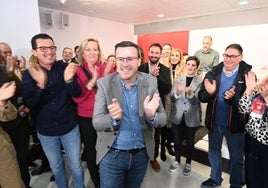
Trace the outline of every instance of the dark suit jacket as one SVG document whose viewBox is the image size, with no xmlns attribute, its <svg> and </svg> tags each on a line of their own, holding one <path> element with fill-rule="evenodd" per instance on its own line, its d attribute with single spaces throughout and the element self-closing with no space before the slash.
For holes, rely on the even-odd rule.
<svg viewBox="0 0 268 188">
<path fill-rule="evenodd" d="M 164 65 L 160 63 L 158 65 L 160 68 L 159 76 L 157 77 L 157 81 L 159 93 L 163 104 L 165 107 L 165 96 L 170 92 L 172 87 L 171 80 L 170 69 Z M 149 65 L 148 63 L 144 63 L 140 65 L 138 70 L 145 73 L 149 74 Z"/>
<path fill-rule="evenodd" d="M 119 128 L 115 129 L 111 122 L 111 118 L 107 109 L 107 105 L 111 104 L 113 98 L 117 98 L 118 102 L 119 102 L 121 107 L 123 107 L 123 94 L 121 86 L 119 74 L 118 73 L 114 73 L 109 75 L 98 80 L 97 84 L 98 88 L 95 100 L 94 109 L 93 121 L 93 125 L 97 132 L 97 142 L 96 146 L 97 154 L 97 163 L 99 163 L 106 154 L 112 145 L 120 129 L 120 121 L 119 124 Z M 154 128 L 145 118 L 143 103 L 145 98 L 149 95 L 151 97 L 158 92 L 157 85 L 157 81 L 154 77 L 144 73 L 138 72 L 137 74 L 139 110 L 140 121 L 142 125 L 142 130 L 144 138 L 146 149 L 149 157 L 152 161 L 154 157 Z M 166 113 L 161 102 L 157 110 L 158 119 L 158 123 L 157 127 L 161 127 L 167 124 L 167 118 Z"/>
</svg>

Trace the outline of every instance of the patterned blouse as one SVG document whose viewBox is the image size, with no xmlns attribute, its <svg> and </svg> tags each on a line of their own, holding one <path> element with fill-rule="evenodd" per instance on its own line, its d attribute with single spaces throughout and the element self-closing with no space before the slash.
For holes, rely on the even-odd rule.
<svg viewBox="0 0 268 188">
<path fill-rule="evenodd" d="M 253 92 L 253 94 L 252 95 L 248 95 L 244 93 L 239 101 L 239 111 L 243 114 L 249 114 L 249 118 L 248 122 L 245 126 L 246 131 L 248 132 L 250 136 L 256 139 L 260 142 L 265 145 L 268 145 L 268 107 L 264 100 L 259 93 L 260 92 Z"/>
</svg>

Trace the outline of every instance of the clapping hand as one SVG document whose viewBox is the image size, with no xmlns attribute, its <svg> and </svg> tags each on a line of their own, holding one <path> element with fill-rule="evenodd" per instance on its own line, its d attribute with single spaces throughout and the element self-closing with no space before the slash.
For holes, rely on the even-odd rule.
<svg viewBox="0 0 268 188">
<path fill-rule="evenodd" d="M 150 120 L 152 120 L 153 119 L 157 109 L 159 107 L 160 103 L 160 97 L 158 93 L 155 93 L 152 98 L 151 100 L 150 97 L 151 96 L 147 96 L 144 101 L 144 110 L 146 117 Z"/>
<path fill-rule="evenodd" d="M 207 92 L 211 95 L 216 91 L 216 81 L 214 80 L 213 79 L 212 84 L 208 79 L 204 79 L 204 85 Z"/>
<path fill-rule="evenodd" d="M 268 78 L 266 78 L 266 79 L 261 85 L 259 89 L 259 91 L 261 95 L 264 99 L 267 105 L 268 103 Z"/>
<path fill-rule="evenodd" d="M 257 84 L 256 76 L 254 72 L 250 71 L 245 75 L 245 78 L 246 88 L 245 93 L 248 95 L 250 95 L 255 88 Z"/>
<path fill-rule="evenodd" d="M 235 86 L 232 86 L 232 88 L 226 91 L 225 92 L 225 96 L 224 97 L 225 99 L 229 99 L 232 98 L 235 94 Z"/>
<path fill-rule="evenodd" d="M 12 82 L 8 82 L 3 84 L 0 88 L 0 101 L 3 101 L 8 99 L 14 95 L 16 88 L 15 82 L 13 80 Z"/>
<path fill-rule="evenodd" d="M 150 74 L 153 76 L 157 77 L 158 75 L 159 77 L 159 69 L 161 69 L 157 66 L 151 66 Z"/>
<path fill-rule="evenodd" d="M 33 62 L 29 62 L 29 69 L 28 69 L 30 74 L 35 81 L 37 82 L 37 86 L 41 89 L 43 89 L 45 87 L 47 80 L 47 73 L 42 69 L 38 63 Z"/>
<path fill-rule="evenodd" d="M 115 97 L 114 99 L 113 97 L 112 102 L 111 104 L 107 106 L 110 116 L 114 119 L 118 121 L 119 120 L 122 118 L 122 110 L 119 103 Z"/>
<path fill-rule="evenodd" d="M 69 63 L 67 67 L 65 68 L 64 73 L 64 81 L 67 82 L 73 79 L 73 78 L 76 73 L 77 69 L 77 65 L 74 63 Z"/>
</svg>

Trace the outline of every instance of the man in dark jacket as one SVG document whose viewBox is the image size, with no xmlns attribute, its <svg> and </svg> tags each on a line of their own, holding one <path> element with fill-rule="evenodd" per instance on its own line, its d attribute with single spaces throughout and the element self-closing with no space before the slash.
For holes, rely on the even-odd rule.
<svg viewBox="0 0 268 188">
<path fill-rule="evenodd" d="M 238 112 L 238 101 L 242 95 L 245 89 L 245 74 L 253 67 L 242 61 L 243 55 L 243 48 L 238 44 L 230 44 L 225 50 L 223 55 L 224 61 L 219 64 L 206 74 L 199 92 L 199 98 L 201 102 L 208 103 L 206 113 L 205 124 L 209 131 L 208 135 L 209 141 L 209 147 L 208 156 L 211 167 L 211 171 L 210 178 L 202 183 L 201 187 L 204 188 L 214 187 L 220 185 L 223 180 L 221 176 L 222 172 L 221 165 L 221 151 L 223 136 L 226 138 L 230 157 L 230 187 L 242 187 L 244 184 L 244 161 L 243 157 L 244 141 L 244 126 L 247 118 Z"/>
<path fill-rule="evenodd" d="M 65 151 L 73 180 L 73 184 L 75 188 L 84 188 L 84 177 L 81 164 L 80 156 L 81 142 L 75 103 L 72 101 L 72 97 L 77 97 L 81 95 L 81 89 L 78 83 L 75 75 L 76 71 L 76 66 L 72 63 L 67 64 L 65 63 L 56 61 L 56 47 L 52 38 L 46 34 L 41 33 L 34 36 L 31 41 L 32 47 L 32 54 L 38 59 L 37 63 L 30 62 L 28 70 L 25 71 L 23 75 L 23 99 L 27 107 L 29 107 L 32 113 L 32 117 L 34 118 L 38 136 L 44 151 L 48 159 L 51 168 L 54 175 L 57 186 L 61 188 L 68 187 L 68 183 L 61 149 L 61 145 Z"/>
</svg>

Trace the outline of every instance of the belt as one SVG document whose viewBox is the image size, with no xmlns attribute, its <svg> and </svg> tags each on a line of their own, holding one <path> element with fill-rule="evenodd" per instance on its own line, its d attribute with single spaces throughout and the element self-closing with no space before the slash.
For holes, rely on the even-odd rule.
<svg viewBox="0 0 268 188">
<path fill-rule="evenodd" d="M 126 153 L 133 154 L 138 153 L 144 150 L 145 150 L 145 148 L 141 148 L 126 150 L 124 150 L 111 147 L 110 149 L 116 151 L 125 152 Z"/>
</svg>

